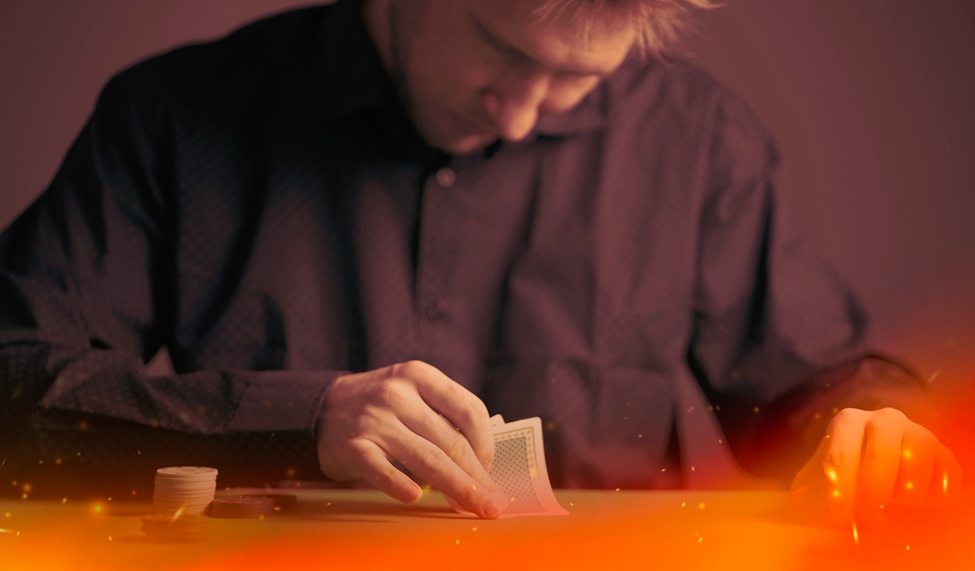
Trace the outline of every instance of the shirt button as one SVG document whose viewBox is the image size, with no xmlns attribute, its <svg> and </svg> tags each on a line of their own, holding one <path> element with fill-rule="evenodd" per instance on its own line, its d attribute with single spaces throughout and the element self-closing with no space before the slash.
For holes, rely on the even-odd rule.
<svg viewBox="0 0 975 571">
<path fill-rule="evenodd" d="M 445 167 L 438 170 L 435 175 L 436 182 L 443 188 L 450 188 L 456 181 L 456 174 L 454 170 L 450 168 Z"/>
<path fill-rule="evenodd" d="M 429 319 L 434 321 L 444 318 L 449 312 L 449 306 L 447 302 L 443 300 L 436 301 L 438 302 L 429 304 L 426 309 L 426 314 Z"/>
</svg>

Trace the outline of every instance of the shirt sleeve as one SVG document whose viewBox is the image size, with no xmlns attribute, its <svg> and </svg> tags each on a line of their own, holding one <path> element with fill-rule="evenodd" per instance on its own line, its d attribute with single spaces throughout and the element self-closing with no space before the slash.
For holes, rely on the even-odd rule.
<svg viewBox="0 0 975 571">
<path fill-rule="evenodd" d="M 918 421 L 923 412 L 923 385 L 903 367 L 872 350 L 866 313 L 848 286 L 815 254 L 780 182 L 780 159 L 774 144 L 757 118 L 744 104 L 729 95 L 717 107 L 711 161 L 709 192 L 700 225 L 697 289 L 694 298 L 694 327 L 688 362 L 712 405 L 734 453 L 744 468 L 758 474 L 790 479 L 813 452 L 833 415 L 840 409 L 851 406 L 870 410 L 894 405 Z"/>
<path fill-rule="evenodd" d="M 49 489 L 66 484 L 66 473 L 82 479 L 97 474 L 140 474 L 145 481 L 156 467 L 173 463 L 215 465 L 226 477 L 220 483 L 233 482 L 235 473 L 246 483 L 290 476 L 319 477 L 313 430 L 326 390 L 340 371 L 313 372 L 205 370 L 157 378 L 146 377 L 142 366 L 167 342 L 176 302 L 173 271 L 172 164 L 164 98 L 130 93 L 131 80 L 115 79 L 105 88 L 92 117 L 69 152 L 49 189 L 0 236 L 0 451 L 7 457 L 5 481 L 17 465 L 29 467 L 35 481 L 49 480 Z"/>
</svg>

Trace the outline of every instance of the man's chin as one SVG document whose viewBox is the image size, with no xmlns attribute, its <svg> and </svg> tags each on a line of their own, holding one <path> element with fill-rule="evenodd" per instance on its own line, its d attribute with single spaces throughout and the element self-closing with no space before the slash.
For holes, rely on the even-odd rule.
<svg viewBox="0 0 975 571">
<path fill-rule="evenodd" d="M 452 155 L 459 156 L 472 154 L 482 150 L 498 139 L 492 136 L 484 135 L 467 135 L 452 138 L 452 139 L 434 143 L 433 146 Z"/>
</svg>

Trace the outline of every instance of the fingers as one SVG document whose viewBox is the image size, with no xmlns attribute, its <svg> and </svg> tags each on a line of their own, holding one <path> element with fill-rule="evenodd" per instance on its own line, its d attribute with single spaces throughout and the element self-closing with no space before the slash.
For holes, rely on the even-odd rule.
<svg viewBox="0 0 975 571">
<path fill-rule="evenodd" d="M 455 500 L 467 510 L 483 518 L 494 519 L 500 516 L 507 507 L 506 497 L 489 478 L 485 472 L 483 478 L 476 478 L 464 470 L 441 448 L 403 426 L 397 437 L 381 443 L 382 447 L 393 456 L 397 458 L 415 474 Z"/>
<path fill-rule="evenodd" d="M 445 375 L 435 367 L 418 361 L 411 361 L 392 368 L 394 374 L 415 380 L 420 395 L 432 409 L 440 413 L 464 435 L 482 466 L 487 467 L 493 462 L 494 450 L 494 443 L 488 428 L 489 414 L 483 402 L 468 390 Z"/>
<path fill-rule="evenodd" d="M 825 438 L 829 440 L 827 444 L 822 466 L 828 492 L 827 500 L 832 520 L 838 524 L 844 524 L 851 521 L 856 503 L 861 456 L 864 436 L 865 412 L 854 409 L 844 409 L 837 414 L 829 424 Z"/>
<path fill-rule="evenodd" d="M 405 469 L 432 484 L 480 517 L 493 518 L 499 516 L 507 506 L 507 498 L 488 475 L 482 462 L 491 462 L 493 454 L 493 441 L 488 426 L 489 417 L 486 408 L 478 398 L 432 366 L 414 361 L 379 370 L 341 377 L 335 381 L 327 393 L 316 431 L 320 464 L 324 473 L 333 477 L 362 477 L 392 497 L 405 502 L 417 501 L 422 494 L 419 486 L 406 475 Z M 484 450 L 475 454 L 475 445 Z"/>
<path fill-rule="evenodd" d="M 468 439 L 459 431 L 438 414 L 432 414 L 420 398 L 415 396 L 416 406 L 408 408 L 401 417 L 403 424 L 410 430 L 433 444 L 446 453 L 448 457 L 477 482 L 492 491 L 500 493 L 501 489 L 493 482 L 484 467 L 476 456 Z"/>
<path fill-rule="evenodd" d="M 914 506 L 923 504 L 926 500 L 934 469 L 935 445 L 940 445 L 932 433 L 917 424 L 909 424 L 904 431 L 900 457 L 900 464 L 896 484 L 892 495 L 895 503 Z"/>
<path fill-rule="evenodd" d="M 414 503 L 422 497 L 422 489 L 404 473 L 392 465 L 384 452 L 373 442 L 361 438 L 351 444 L 356 459 L 359 473 L 373 485 L 391 497 L 405 503 Z"/>
<path fill-rule="evenodd" d="M 857 485 L 857 519 L 869 526 L 882 526 L 885 520 L 883 506 L 889 504 L 897 489 L 899 472 L 902 461 L 905 430 L 910 423 L 903 414 L 892 409 L 886 409 L 875 414 L 865 423 L 862 458 Z"/>
<path fill-rule="evenodd" d="M 928 489 L 928 498 L 935 503 L 943 503 L 957 498 L 961 491 L 963 475 L 961 466 L 950 450 L 937 441 L 934 453 L 934 464 L 931 482 Z"/>
</svg>

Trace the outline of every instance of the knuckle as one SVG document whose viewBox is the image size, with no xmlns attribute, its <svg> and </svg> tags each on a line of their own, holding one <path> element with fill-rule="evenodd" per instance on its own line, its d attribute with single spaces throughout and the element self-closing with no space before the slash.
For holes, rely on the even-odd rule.
<svg viewBox="0 0 975 571">
<path fill-rule="evenodd" d="M 403 382 L 389 381 L 385 381 L 377 386 L 375 397 L 377 403 L 383 407 L 396 409 L 403 405 L 407 397 L 407 387 Z"/>
<path fill-rule="evenodd" d="M 352 440 L 349 444 L 349 452 L 350 458 L 356 468 L 358 468 L 360 474 L 365 472 L 371 466 L 372 460 L 373 452 L 368 444 L 359 440 Z"/>
<path fill-rule="evenodd" d="M 484 405 L 478 406 L 479 402 L 469 400 L 461 401 L 462 402 L 458 411 L 460 416 L 459 421 L 466 424 L 468 426 L 477 426 L 477 424 L 485 418 L 482 410 Z"/>
<path fill-rule="evenodd" d="M 856 459 L 853 455 L 845 449 L 841 448 L 835 448 L 827 451 L 824 460 L 825 464 L 829 466 L 844 466 L 853 463 Z"/>
<path fill-rule="evenodd" d="M 415 379 L 425 374 L 429 366 L 424 362 L 417 360 L 410 360 L 392 366 L 390 370 L 392 376 L 411 379 Z"/>
<path fill-rule="evenodd" d="M 875 418 L 884 422 L 895 423 L 907 423 L 907 416 L 901 411 L 894 408 L 887 407 L 879 410 L 874 413 L 874 418 Z"/>
<path fill-rule="evenodd" d="M 419 465 L 431 473 L 438 473 L 442 471 L 447 461 L 447 457 L 443 451 L 437 448 L 430 448 L 419 453 L 418 458 Z"/>
<path fill-rule="evenodd" d="M 449 436 L 446 440 L 447 449 L 446 452 L 451 459 L 455 461 L 464 456 L 469 448 L 469 443 L 463 436 L 458 433 L 454 433 L 454 435 Z"/>
</svg>

